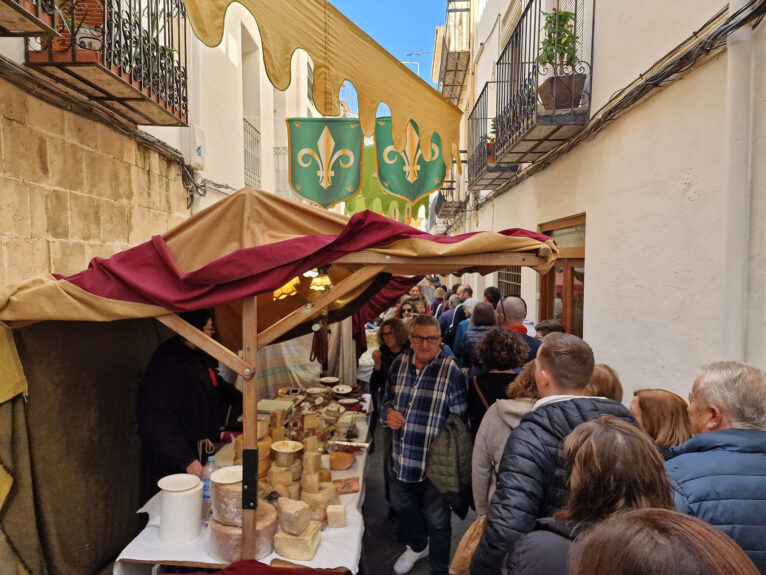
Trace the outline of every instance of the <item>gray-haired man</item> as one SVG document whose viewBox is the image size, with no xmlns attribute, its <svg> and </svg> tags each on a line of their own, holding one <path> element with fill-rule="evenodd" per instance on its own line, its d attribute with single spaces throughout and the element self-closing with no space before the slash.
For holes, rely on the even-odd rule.
<svg viewBox="0 0 766 575">
<path fill-rule="evenodd" d="M 762 573 L 766 575 L 766 372 L 741 362 L 718 362 L 705 367 L 694 383 L 689 399 L 688 411 L 695 436 L 687 442 L 671 450 L 671 459 L 665 464 L 674 489 L 674 494 L 677 510 L 699 518 L 724 531 L 742 547 Z"/>
</svg>

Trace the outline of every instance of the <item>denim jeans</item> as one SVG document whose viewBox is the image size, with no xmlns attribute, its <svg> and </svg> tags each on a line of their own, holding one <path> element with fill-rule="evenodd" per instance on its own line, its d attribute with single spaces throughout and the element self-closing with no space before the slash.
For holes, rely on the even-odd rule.
<svg viewBox="0 0 766 575">
<path fill-rule="evenodd" d="M 432 483 L 426 479 L 419 483 L 402 483 L 391 471 L 390 480 L 390 489 L 391 503 L 401 524 L 401 534 L 406 544 L 418 553 L 430 544 L 429 557 L 432 575 L 446 575 L 448 571 L 451 539 L 451 512 L 449 507 Z"/>
</svg>

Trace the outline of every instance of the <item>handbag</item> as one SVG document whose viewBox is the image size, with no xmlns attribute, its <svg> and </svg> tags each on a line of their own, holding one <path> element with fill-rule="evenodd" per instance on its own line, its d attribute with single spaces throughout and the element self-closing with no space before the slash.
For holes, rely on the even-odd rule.
<svg viewBox="0 0 766 575">
<path fill-rule="evenodd" d="M 484 526 L 486 515 L 480 515 L 476 519 L 468 528 L 461 539 L 457 547 L 455 554 L 449 567 L 449 575 L 470 575 L 470 563 L 483 534 Z"/>
</svg>

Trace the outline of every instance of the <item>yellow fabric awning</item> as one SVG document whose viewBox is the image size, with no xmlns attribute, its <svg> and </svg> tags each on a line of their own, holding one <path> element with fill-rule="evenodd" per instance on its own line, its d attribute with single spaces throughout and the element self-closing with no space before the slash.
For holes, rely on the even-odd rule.
<svg viewBox="0 0 766 575">
<path fill-rule="evenodd" d="M 460 170 L 459 147 L 459 125 L 462 112 L 367 35 L 326 0 L 292 0 L 285 2 L 262 0 L 239 0 L 254 17 L 260 30 L 265 68 L 271 82 L 277 89 L 286 90 L 291 81 L 291 59 L 295 50 L 303 48 L 314 62 L 314 102 L 320 113 L 326 116 L 336 116 L 340 113 L 339 90 L 344 80 L 352 82 L 358 94 L 359 118 L 365 136 L 374 136 L 375 117 L 379 103 L 385 102 L 391 110 L 393 138 L 396 150 L 403 151 L 406 141 L 406 126 L 411 119 L 418 125 L 421 141 L 429 142 L 433 131 L 441 136 L 444 159 L 449 169 L 453 157 Z M 195 34 L 205 44 L 212 47 L 221 43 L 224 27 L 224 15 L 231 0 L 185 0 L 188 16 Z M 431 160 L 431 148 L 425 145 L 422 149 L 425 161 Z"/>
</svg>

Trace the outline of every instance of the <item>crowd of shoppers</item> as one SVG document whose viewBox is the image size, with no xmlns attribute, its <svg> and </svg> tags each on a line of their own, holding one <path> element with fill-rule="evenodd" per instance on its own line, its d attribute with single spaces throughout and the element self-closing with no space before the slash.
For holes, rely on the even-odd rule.
<svg viewBox="0 0 766 575">
<path fill-rule="evenodd" d="M 632 396 L 629 409 L 623 405 L 623 388 L 615 369 L 595 362 L 592 348 L 582 339 L 567 333 L 556 319 L 537 323 L 535 338 L 525 332 L 526 304 L 516 296 L 501 297 L 498 288 L 488 288 L 478 303 L 468 285 L 435 293 L 430 315 L 415 301 L 419 293 L 409 293 L 398 308 L 413 308 L 381 327 L 381 350 L 375 358 L 374 394 L 385 392 L 379 416 L 391 438 L 388 472 L 392 474 L 392 504 L 401 520 L 406 549 L 393 568 L 398 575 L 406 574 L 420 558 L 430 556 L 431 574 L 447 574 L 449 551 L 449 507 L 426 473 L 433 446 L 442 433 L 454 432 L 454 420 L 462 420 L 473 437 L 471 486 L 476 513 L 483 518 L 483 532 L 471 560 L 471 574 L 559 574 L 632 573 L 639 574 L 734 573 L 766 575 L 766 374 L 760 369 L 738 362 L 720 362 L 705 367 L 693 384 L 688 401 L 664 389 L 640 389 Z M 450 332 L 452 348 L 444 342 Z"/>
</svg>

